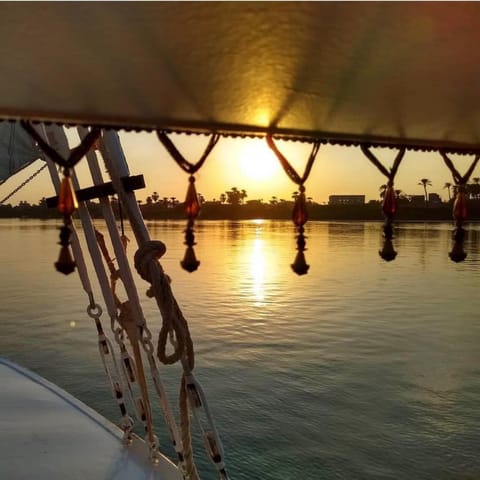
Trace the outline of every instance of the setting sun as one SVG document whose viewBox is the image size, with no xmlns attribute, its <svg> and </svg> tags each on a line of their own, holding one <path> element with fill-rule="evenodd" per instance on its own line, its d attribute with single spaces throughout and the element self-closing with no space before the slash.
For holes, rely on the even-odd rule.
<svg viewBox="0 0 480 480">
<path fill-rule="evenodd" d="M 245 142 L 240 153 L 240 164 L 244 175 L 249 179 L 255 181 L 260 181 L 272 179 L 272 177 L 278 173 L 280 168 L 278 161 L 273 153 L 264 141 L 257 140 L 253 140 L 250 142 Z"/>
</svg>

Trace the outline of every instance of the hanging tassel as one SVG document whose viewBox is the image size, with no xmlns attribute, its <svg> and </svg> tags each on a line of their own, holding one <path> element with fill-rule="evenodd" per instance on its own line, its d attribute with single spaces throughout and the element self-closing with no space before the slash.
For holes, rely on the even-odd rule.
<svg viewBox="0 0 480 480">
<path fill-rule="evenodd" d="M 201 262 L 197 260 L 196 257 L 193 247 L 189 246 L 188 246 L 185 252 L 184 258 L 183 259 L 180 263 L 183 269 L 191 273 L 197 270 Z"/>
<path fill-rule="evenodd" d="M 384 201 L 382 207 L 382 209 L 386 218 L 385 223 L 383 228 L 384 232 L 384 241 L 382 249 L 378 252 L 382 259 L 389 262 L 394 260 L 397 255 L 392 242 L 394 230 L 393 226 L 394 216 L 397 211 L 397 201 L 393 185 L 393 183 L 389 183 L 385 192 Z"/>
<path fill-rule="evenodd" d="M 396 195 L 394 190 L 393 185 L 389 185 L 386 189 L 382 208 L 384 213 L 387 218 L 392 217 L 396 214 L 397 210 L 397 202 Z"/>
<path fill-rule="evenodd" d="M 467 200 L 464 186 L 459 186 L 458 189 L 453 208 L 453 216 L 456 221 L 462 223 L 466 221 L 468 217 L 467 204 Z"/>
<path fill-rule="evenodd" d="M 297 198 L 296 198 L 292 214 L 292 220 L 296 227 L 299 234 L 297 237 L 297 253 L 294 262 L 291 266 L 292 270 L 298 275 L 303 275 L 308 272 L 309 266 L 306 262 L 304 252 L 306 249 L 306 239 L 304 235 L 304 230 L 303 225 L 307 222 L 308 218 L 305 196 L 305 187 L 300 184 L 299 190 L 300 192 Z"/>
<path fill-rule="evenodd" d="M 58 200 L 58 210 L 65 216 L 71 217 L 71 216 L 78 207 L 78 203 L 71 179 L 69 169 L 64 169 L 64 176 L 61 183 L 59 195 Z"/>
<path fill-rule="evenodd" d="M 297 253 L 294 262 L 291 266 L 292 270 L 298 275 L 302 275 L 307 274 L 308 270 L 309 270 L 309 266 L 306 262 L 304 252 L 306 249 L 306 242 L 304 234 L 303 236 L 304 231 L 303 227 L 298 227 L 299 234 L 297 237 Z"/>
<path fill-rule="evenodd" d="M 195 185 L 195 178 L 191 175 L 189 179 L 189 184 L 185 200 L 185 212 L 188 219 L 194 220 L 198 215 L 200 211 L 200 204 L 196 190 Z"/>
<path fill-rule="evenodd" d="M 467 255 L 463 247 L 466 232 L 463 228 L 463 223 L 468 219 L 467 200 L 464 185 L 460 185 L 459 184 L 453 207 L 453 216 L 455 220 L 456 226 L 452 234 L 452 238 L 454 242 L 451 252 L 448 253 L 451 260 L 457 263 L 464 261 Z"/>
<path fill-rule="evenodd" d="M 183 269 L 191 273 L 197 270 L 200 264 L 196 257 L 193 247 L 195 244 L 195 239 L 193 227 L 195 218 L 198 216 L 201 208 L 195 186 L 195 178 L 190 175 L 189 184 L 185 200 L 185 212 L 188 219 L 187 228 L 185 231 L 185 245 L 187 245 L 184 258 L 180 263 Z"/>
<path fill-rule="evenodd" d="M 75 270 L 76 264 L 70 252 L 69 247 L 69 240 L 64 246 L 60 241 L 61 248 L 59 256 L 57 262 L 54 264 L 57 271 L 66 275 L 70 274 Z M 62 236 L 65 231 L 67 238 L 69 238 L 71 233 L 69 227 L 62 227 L 60 236 Z"/>
<path fill-rule="evenodd" d="M 295 201 L 295 202 L 292 214 L 292 219 L 296 227 L 302 227 L 306 223 L 308 219 L 308 215 L 306 205 L 305 193 L 305 189 L 302 185 L 300 188 L 300 192 Z"/>
<path fill-rule="evenodd" d="M 58 200 L 58 209 L 64 216 L 64 224 L 60 229 L 60 240 L 61 250 L 57 262 L 54 264 L 57 271 L 67 275 L 73 272 L 76 265 L 70 251 L 70 241 L 71 231 L 70 226 L 72 221 L 71 216 L 78 207 L 78 203 L 74 189 L 71 180 L 69 169 L 64 169 L 63 173 L 64 175 L 61 183 Z"/>
</svg>

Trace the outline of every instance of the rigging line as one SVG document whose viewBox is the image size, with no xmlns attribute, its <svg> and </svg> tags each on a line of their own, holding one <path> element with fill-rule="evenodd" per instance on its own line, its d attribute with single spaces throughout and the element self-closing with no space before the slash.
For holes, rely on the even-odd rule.
<svg viewBox="0 0 480 480">
<path fill-rule="evenodd" d="M 120 348 L 122 357 L 122 369 L 127 387 L 127 393 L 133 405 L 138 419 L 141 420 L 141 416 L 129 378 L 129 373 L 133 362 L 126 349 L 122 336 L 123 328 L 120 323 L 118 318 L 114 292 L 110 288 L 102 260 L 100 251 L 102 244 L 97 241 L 96 234 L 90 217 L 92 236 L 92 247 L 98 267 L 97 275 L 101 274 L 102 279 L 99 278 L 111 318 L 111 329 Z M 109 201 L 107 197 L 100 197 L 100 203 L 103 214 L 120 268 L 123 262 L 127 258 L 118 252 L 124 252 L 124 248 L 119 236 L 115 218 Z M 91 150 L 86 153 L 87 161 L 92 179 L 95 185 L 102 184 L 103 180 L 102 174 L 99 166 L 96 153 Z M 135 309 L 135 313 L 139 318 L 143 318 L 143 316 L 135 287 L 133 292 L 127 285 L 126 290 L 130 303 L 130 308 Z M 83 127 L 78 127 L 79 138 L 83 138 L 89 132 Z M 109 268 L 113 266 L 113 261 L 108 262 Z M 116 321 L 120 326 L 118 329 L 115 325 Z"/>
<path fill-rule="evenodd" d="M 137 415 L 144 424 L 148 439 L 152 459 L 157 458 L 157 442 L 154 429 L 151 410 L 143 368 L 141 357 L 139 352 L 138 341 L 135 340 L 138 335 L 138 327 L 134 319 L 132 319 L 132 313 L 135 315 L 138 311 L 126 303 L 120 305 L 120 314 L 117 318 L 116 311 L 116 306 L 112 306 L 112 326 L 115 318 L 123 329 L 122 319 L 130 321 L 130 330 L 128 333 L 134 353 L 136 377 L 141 394 L 142 406 L 140 411 L 138 402 L 133 401 Z M 86 230 L 88 234 L 87 241 L 89 246 L 100 264 L 100 268 L 96 273 L 102 273 L 103 282 L 101 282 L 107 297 L 112 299 L 115 304 L 114 294 L 110 289 L 101 257 L 92 222 L 88 210 L 85 211 Z M 101 183 L 101 174 L 96 159 L 96 155 L 92 150 L 87 153 L 87 160 L 89 164 L 93 179 L 96 184 Z M 118 231 L 116 227 L 115 221 L 112 214 L 114 226 L 109 229 L 114 232 L 113 237 L 118 237 Z M 129 380 L 126 374 L 128 392 L 133 400 L 133 394 Z M 118 248 L 123 250 L 123 246 L 119 246 L 112 237 L 112 243 Z M 80 139 L 86 132 L 79 129 Z M 105 200 L 104 205 L 109 205 L 108 199 L 102 199 Z M 135 306 L 135 303 L 130 294 L 129 298 Z M 141 317 L 143 319 L 140 306 L 138 306 Z M 117 343 L 120 338 L 116 336 Z M 97 168 L 93 167 L 95 163 Z M 128 285 L 126 289 L 128 293 Z"/>
<path fill-rule="evenodd" d="M 121 427 L 124 432 L 124 442 L 128 444 L 131 439 L 131 433 L 133 426 L 133 421 L 128 413 L 123 394 L 124 388 L 115 354 L 110 341 L 105 334 L 101 320 L 102 309 L 95 301 L 87 269 L 75 226 L 72 223 L 72 247 L 76 264 L 81 282 L 90 302 L 87 308 L 87 315 L 94 320 L 97 330 L 99 351 L 107 378 L 110 385 L 111 393 L 118 403 L 120 411 L 122 415 Z M 52 160 L 46 159 L 56 192 L 58 193 L 60 189 L 60 179 L 57 169 Z M 79 209 L 79 215 L 82 221 L 86 238 L 88 244 L 88 228 L 86 228 L 85 219 L 91 220 L 86 204 L 82 203 Z M 62 129 L 49 126 L 49 133 L 58 138 L 57 134 L 63 134 L 66 142 L 66 137 Z M 107 363 L 106 357 L 110 355 L 114 369 L 113 374 Z M 102 284 L 95 261 L 95 257 L 92 253 L 92 259 L 100 282 Z M 77 189 L 79 188 L 77 179 L 74 173 L 73 181 Z M 108 307 L 108 299 L 104 297 Z M 107 281 L 107 290 L 109 291 Z M 47 132 L 44 130 L 46 137 Z"/>
<path fill-rule="evenodd" d="M 128 326 L 127 332 L 134 353 L 136 370 L 139 388 L 140 388 L 144 412 L 146 417 L 144 421 L 151 451 L 152 456 L 156 455 L 157 448 L 150 403 L 143 366 L 138 344 L 140 332 L 139 327 L 146 327 L 142 311 L 123 245 L 119 236 L 115 219 L 108 198 L 101 199 L 103 211 L 121 274 L 121 278 L 129 301 L 120 305 L 120 315 L 118 319 L 120 326 L 124 329 Z M 95 152 L 89 151 L 87 154 L 87 159 L 94 184 L 102 183 L 102 175 L 100 170 Z M 80 128 L 78 130 L 81 139 L 87 133 L 84 129 Z M 127 321 L 126 325 L 122 324 L 122 320 Z M 100 148 L 102 153 L 102 144 Z"/>
<path fill-rule="evenodd" d="M 32 180 L 47 167 L 47 163 L 43 165 L 23 182 L 6 196 L 2 199 L 0 201 L 0 205 L 7 201 L 7 200 L 20 190 Z"/>
<path fill-rule="evenodd" d="M 106 131 L 103 138 L 107 143 L 106 147 L 101 152 L 115 188 L 127 214 L 139 248 L 135 256 L 135 265 L 141 276 L 154 286 L 156 302 L 161 312 L 163 321 L 159 336 L 159 342 L 162 346 L 157 354 L 162 362 L 168 364 L 175 363 L 185 354 L 188 358 L 189 369 L 193 369 L 194 359 L 192 342 L 186 321 L 173 295 L 169 281 L 157 259 L 163 254 L 162 245 L 158 245 L 159 242 L 152 242 L 133 193 L 124 191 L 120 176 L 128 176 L 128 166 L 119 142 L 117 132 Z M 168 334 L 173 328 L 179 344 L 169 356 L 166 352 L 166 345 Z M 112 162 L 115 155 L 116 162 Z"/>
<path fill-rule="evenodd" d="M 9 163 L 9 170 L 11 173 L 14 169 L 14 160 L 13 156 L 14 152 L 14 145 L 16 124 L 14 123 L 15 124 L 11 125 L 9 143 L 8 151 Z"/>
<path fill-rule="evenodd" d="M 117 203 L 119 210 L 119 214 L 121 230 L 122 237 L 126 236 L 125 235 L 124 226 L 124 221 L 123 210 L 121 204 L 122 203 L 118 200 L 118 196 L 117 199 Z"/>
<path fill-rule="evenodd" d="M 125 251 L 125 248 L 119 235 L 118 228 L 114 214 L 108 198 L 100 199 L 102 211 L 112 245 L 114 253 L 125 289 L 130 304 L 130 308 L 134 311 L 134 316 L 139 327 L 144 327 L 145 321 L 139 297 Z M 88 154 L 87 159 L 92 178 L 95 184 L 102 184 L 103 178 L 98 163 L 97 156 Z"/>
<path fill-rule="evenodd" d="M 128 174 L 128 167 L 116 132 L 106 132 L 103 139 L 106 143 L 105 153 L 101 151 L 110 174 L 112 181 L 125 208 L 139 247 L 135 255 L 135 265 L 141 277 L 151 283 L 153 292 L 163 320 L 159 336 L 157 355 L 163 363 L 173 363 L 181 358 L 184 373 L 191 374 L 194 367 L 194 360 L 193 343 L 188 329 L 188 325 L 172 293 L 169 281 L 157 259 L 164 252 L 156 251 L 161 246 L 159 242 L 152 242 L 148 231 L 143 220 L 133 193 L 125 192 L 119 178 Z M 185 466 L 189 472 L 194 461 L 193 455 L 185 443 L 183 446 Z M 174 331 L 176 339 L 173 352 L 170 356 L 166 354 L 166 344 L 168 337 Z M 184 424 L 182 424 L 182 441 L 186 439 L 185 435 Z M 111 155 L 115 155 L 116 162 L 113 162 Z"/>
</svg>

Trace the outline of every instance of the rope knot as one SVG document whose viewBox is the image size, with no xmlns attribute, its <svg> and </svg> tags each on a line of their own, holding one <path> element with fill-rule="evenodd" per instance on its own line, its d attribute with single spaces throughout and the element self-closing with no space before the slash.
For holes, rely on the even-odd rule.
<svg viewBox="0 0 480 480">
<path fill-rule="evenodd" d="M 152 280 L 150 272 L 150 264 L 162 257 L 166 251 L 166 247 L 164 243 L 157 240 L 147 242 L 137 250 L 134 256 L 134 264 L 137 271 L 141 278 L 152 284 Z"/>
</svg>

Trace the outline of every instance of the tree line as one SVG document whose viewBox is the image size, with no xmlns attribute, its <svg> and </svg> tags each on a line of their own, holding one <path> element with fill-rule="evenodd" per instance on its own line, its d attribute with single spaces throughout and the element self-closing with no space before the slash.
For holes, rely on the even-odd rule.
<svg viewBox="0 0 480 480">
<path fill-rule="evenodd" d="M 201 206 L 200 219 L 247 219 L 254 218 L 277 219 L 290 219 L 293 205 L 300 192 L 294 191 L 289 199 L 280 198 L 273 196 L 267 201 L 260 199 L 248 200 L 247 190 L 234 187 L 207 201 L 202 194 L 198 195 Z M 447 181 L 443 188 L 448 191 L 449 201 L 429 205 L 429 188 L 433 184 L 428 178 L 421 178 L 418 184 L 424 188 L 424 208 L 412 201 L 412 197 L 399 190 L 395 190 L 400 205 L 399 218 L 419 220 L 451 220 L 451 204 L 456 192 L 456 186 Z M 383 220 L 380 206 L 387 186 L 381 184 L 379 198 L 363 205 L 322 205 L 314 201 L 312 197 L 306 197 L 310 219 L 321 219 Z M 185 219 L 183 202 L 174 197 L 161 197 L 155 190 L 151 195 L 147 196 L 145 202 L 138 200 L 139 207 L 145 219 Z M 57 209 L 47 207 L 45 197 L 36 204 L 32 205 L 23 200 L 17 205 L 0 205 L 0 218 L 58 218 Z M 472 183 L 467 185 L 467 196 L 471 201 L 469 207 L 471 219 L 480 218 L 480 178 L 474 177 Z M 102 217 L 99 201 L 89 201 L 88 206 L 94 219 Z M 115 213 L 120 216 L 120 207 L 116 198 L 111 196 L 111 204 Z"/>
</svg>

